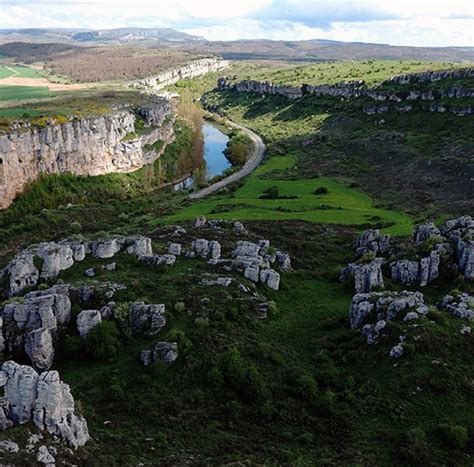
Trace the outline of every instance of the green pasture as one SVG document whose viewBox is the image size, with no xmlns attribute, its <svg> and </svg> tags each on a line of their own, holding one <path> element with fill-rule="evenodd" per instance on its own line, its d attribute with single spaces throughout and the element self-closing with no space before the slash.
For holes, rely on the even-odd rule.
<svg viewBox="0 0 474 467">
<path fill-rule="evenodd" d="M 296 161 L 292 156 L 281 156 L 270 159 L 247 178 L 245 184 L 231 195 L 224 195 L 196 202 L 174 214 L 163 219 L 164 222 L 173 222 L 192 219 L 200 215 L 204 215 L 209 218 L 249 220 L 302 220 L 316 223 L 366 226 L 370 224 L 379 224 L 386 226 L 383 231 L 395 235 L 409 235 L 413 227 L 413 220 L 406 214 L 375 207 L 372 199 L 363 192 L 346 186 L 334 180 L 324 177 L 309 179 L 292 180 L 265 178 L 259 176 L 271 171 L 291 168 Z M 280 199 L 260 199 L 269 187 L 277 187 Z M 318 187 L 327 187 L 328 193 L 319 195 L 314 193 Z M 290 196 L 296 197 L 291 199 L 285 198 Z"/>
<path fill-rule="evenodd" d="M 27 66 L 19 65 L 14 65 L 0 64 L 0 80 L 6 78 L 14 76 L 24 78 L 42 78 L 43 76 L 38 70 L 31 68 Z"/>
<path fill-rule="evenodd" d="M 51 93 L 47 86 L 9 86 L 0 85 L 0 102 L 13 101 L 27 100 L 42 99 L 55 97 L 55 94 Z"/>
</svg>

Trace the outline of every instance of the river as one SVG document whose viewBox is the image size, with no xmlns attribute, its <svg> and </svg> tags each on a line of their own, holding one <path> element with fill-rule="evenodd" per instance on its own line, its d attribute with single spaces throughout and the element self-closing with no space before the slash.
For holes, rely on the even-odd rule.
<svg viewBox="0 0 474 467">
<path fill-rule="evenodd" d="M 202 130 L 204 141 L 204 159 L 206 166 L 206 178 L 209 179 L 221 174 L 232 165 L 231 164 L 224 154 L 229 137 L 210 123 L 207 122 L 203 125 Z M 186 179 L 173 187 L 178 190 L 192 187 L 193 181 L 191 177 Z"/>
</svg>

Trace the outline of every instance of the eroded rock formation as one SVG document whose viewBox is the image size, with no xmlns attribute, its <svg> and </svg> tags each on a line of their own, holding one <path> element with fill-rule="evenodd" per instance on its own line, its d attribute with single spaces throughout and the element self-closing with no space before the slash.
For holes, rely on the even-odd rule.
<svg viewBox="0 0 474 467">
<path fill-rule="evenodd" d="M 40 375 L 31 367 L 24 365 L 20 365 L 12 361 L 8 361 L 3 364 L 0 374 L 0 386 L 4 387 L 5 396 L 1 398 L 0 411 L 0 430 L 4 430 L 12 426 L 26 423 L 31 421 L 39 428 L 68 441 L 70 445 L 74 447 L 82 446 L 90 439 L 86 420 L 75 411 L 74 402 L 69 386 L 61 381 L 57 371 L 46 371 Z"/>
</svg>

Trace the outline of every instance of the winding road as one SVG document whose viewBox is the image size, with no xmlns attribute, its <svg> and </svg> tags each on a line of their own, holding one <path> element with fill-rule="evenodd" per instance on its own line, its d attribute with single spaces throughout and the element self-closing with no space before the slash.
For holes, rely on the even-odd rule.
<svg viewBox="0 0 474 467">
<path fill-rule="evenodd" d="M 250 174 L 254 170 L 256 169 L 263 159 L 265 152 L 265 146 L 261 138 L 256 134 L 247 128 L 233 122 L 229 121 L 228 124 L 233 127 L 238 129 L 246 133 L 253 143 L 253 147 L 251 155 L 244 165 L 240 170 L 221 180 L 209 186 L 189 195 L 189 199 L 200 199 L 213 193 L 223 188 L 232 183 L 237 181 Z"/>
</svg>

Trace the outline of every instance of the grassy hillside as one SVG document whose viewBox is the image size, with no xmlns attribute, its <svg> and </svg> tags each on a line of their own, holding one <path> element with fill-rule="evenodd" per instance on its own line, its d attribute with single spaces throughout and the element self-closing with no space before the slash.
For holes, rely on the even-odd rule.
<svg viewBox="0 0 474 467">
<path fill-rule="evenodd" d="M 282 68 L 281 63 L 273 67 L 251 66 L 249 70 L 244 69 L 237 73 L 237 79 L 245 79 L 266 80 L 278 84 L 299 86 L 303 84 L 319 85 L 324 84 L 333 84 L 346 81 L 363 80 L 369 86 L 379 83 L 396 75 L 429 70 L 447 69 L 461 67 L 457 64 L 444 62 L 397 60 L 366 60 L 360 61 L 328 62 L 305 65 L 298 65 L 292 64 Z"/>
</svg>

